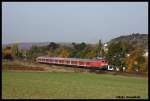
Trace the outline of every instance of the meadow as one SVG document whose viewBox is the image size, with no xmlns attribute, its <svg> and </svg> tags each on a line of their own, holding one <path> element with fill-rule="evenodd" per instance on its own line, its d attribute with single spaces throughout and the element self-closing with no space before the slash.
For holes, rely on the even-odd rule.
<svg viewBox="0 0 150 101">
<path fill-rule="evenodd" d="M 54 72 L 31 72 L 26 71 L 22 72 L 3 71 L 2 74 L 2 99 L 118 99 L 118 96 L 126 97 L 134 99 L 134 96 L 137 96 L 142 99 L 148 99 L 148 80 L 147 78 L 139 77 L 130 77 L 118 75 L 104 74 L 92 74 L 74 73 Z"/>
</svg>

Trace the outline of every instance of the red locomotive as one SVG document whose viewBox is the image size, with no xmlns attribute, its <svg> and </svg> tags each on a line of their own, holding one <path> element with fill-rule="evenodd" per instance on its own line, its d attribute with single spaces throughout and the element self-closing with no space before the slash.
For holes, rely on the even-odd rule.
<svg viewBox="0 0 150 101">
<path fill-rule="evenodd" d="M 38 57 L 37 56 L 36 61 L 40 63 L 53 64 L 63 65 L 74 66 L 88 68 L 103 69 L 107 69 L 108 65 L 108 61 L 104 59 L 86 59 L 72 58 L 67 58 L 53 57 L 48 57 L 42 56 L 44 57 Z"/>
</svg>

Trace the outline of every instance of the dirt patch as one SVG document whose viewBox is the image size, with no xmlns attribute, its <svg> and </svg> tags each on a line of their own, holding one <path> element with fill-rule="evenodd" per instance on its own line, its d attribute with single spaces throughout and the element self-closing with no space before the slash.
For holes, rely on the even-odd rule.
<svg viewBox="0 0 150 101">
<path fill-rule="evenodd" d="M 51 72 L 75 72 L 75 69 L 73 68 L 61 66 L 52 66 L 46 65 L 48 66 L 43 65 L 35 66 L 36 65 L 32 66 L 27 66 L 19 65 L 21 66 L 17 65 L 19 66 L 15 65 L 10 65 L 4 66 L 3 64 L 2 69 L 4 71 L 35 71 L 36 73 L 36 71 Z"/>
<path fill-rule="evenodd" d="M 3 61 L 2 68 L 3 71 L 36 71 L 34 72 L 38 71 L 51 72 L 73 72 L 75 71 L 71 68 L 69 68 L 62 66 L 49 65 L 45 64 L 33 63 L 24 62 L 20 61 Z"/>
<path fill-rule="evenodd" d="M 67 69 L 67 66 L 66 69 L 63 67 L 44 67 L 44 70 L 50 72 L 74 72 L 74 71 L 70 69 L 71 70 Z"/>
<path fill-rule="evenodd" d="M 32 70 L 37 71 L 35 70 L 40 71 L 44 71 L 44 68 L 38 67 L 29 67 L 21 66 L 17 66 L 15 67 L 6 67 L 2 69 L 5 70 Z"/>
</svg>

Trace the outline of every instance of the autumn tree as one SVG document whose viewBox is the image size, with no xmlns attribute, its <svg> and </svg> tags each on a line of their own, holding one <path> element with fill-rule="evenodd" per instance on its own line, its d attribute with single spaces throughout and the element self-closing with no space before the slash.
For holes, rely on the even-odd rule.
<svg viewBox="0 0 150 101">
<path fill-rule="evenodd" d="M 65 48 L 60 48 L 58 54 L 59 57 L 67 58 L 70 57 L 71 52 L 70 51 L 69 49 Z"/>
<path fill-rule="evenodd" d="M 2 51 L 2 55 L 3 59 L 7 59 L 12 60 L 13 59 L 11 47 L 9 46 L 5 47 Z"/>
<path fill-rule="evenodd" d="M 11 46 L 12 54 L 15 59 L 19 58 L 19 59 L 23 58 L 23 50 L 21 49 L 19 49 L 18 44 L 12 44 Z"/>
<path fill-rule="evenodd" d="M 26 50 L 26 55 L 27 59 L 31 60 L 35 60 L 36 57 L 40 55 L 37 53 L 40 53 L 40 48 L 38 46 L 34 45 L 27 51 Z M 44 52 L 44 51 L 43 50 L 43 52 Z"/>
<path fill-rule="evenodd" d="M 140 72 L 147 72 L 148 70 L 148 57 L 144 57 L 144 63 L 140 65 Z"/>
<path fill-rule="evenodd" d="M 54 54 L 55 53 L 50 50 L 48 51 L 47 52 L 48 56 L 53 57 L 57 56 Z"/>
<path fill-rule="evenodd" d="M 13 57 L 17 57 L 19 53 L 18 44 L 12 44 L 11 47 Z"/>
<path fill-rule="evenodd" d="M 130 72 L 137 69 L 140 70 L 141 66 L 141 64 L 142 66 L 145 61 L 144 57 L 142 56 L 144 51 L 142 50 L 144 49 L 139 48 L 137 49 L 136 49 L 131 52 L 130 51 L 130 56 L 126 58 L 126 64 L 128 68 L 127 69 L 128 72 Z"/>
</svg>

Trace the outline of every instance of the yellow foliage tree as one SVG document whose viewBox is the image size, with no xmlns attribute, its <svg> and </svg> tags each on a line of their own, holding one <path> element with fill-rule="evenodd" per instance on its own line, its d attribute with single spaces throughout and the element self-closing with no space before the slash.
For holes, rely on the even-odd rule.
<svg viewBox="0 0 150 101">
<path fill-rule="evenodd" d="M 3 58 L 8 59 L 12 59 L 12 52 L 11 47 L 7 47 L 2 50 L 2 54 Z"/>
<path fill-rule="evenodd" d="M 144 63 L 140 65 L 140 71 L 143 72 L 147 72 L 148 66 L 148 57 L 143 58 L 145 59 L 145 62 Z"/>
<path fill-rule="evenodd" d="M 143 49 L 137 49 L 131 52 L 129 57 L 126 58 L 125 62 L 127 66 L 127 71 L 130 72 L 134 69 L 133 66 L 135 63 L 136 61 L 138 65 L 139 61 L 138 60 L 139 56 L 142 56 L 143 52 Z M 140 64 L 139 67 L 139 69 L 144 68 L 140 66 L 143 66 L 143 64 Z M 142 69 L 142 71 L 143 71 L 143 70 Z"/>
<path fill-rule="evenodd" d="M 131 62 L 130 57 L 128 57 L 125 59 L 125 63 L 127 66 L 127 72 L 131 72 L 132 70 L 132 66 Z"/>
<path fill-rule="evenodd" d="M 61 48 L 58 53 L 58 56 L 61 57 L 65 58 L 69 57 L 71 53 L 70 52 L 69 50 L 65 48 Z"/>
<path fill-rule="evenodd" d="M 52 57 L 56 55 L 51 51 L 46 52 L 48 53 L 48 56 Z"/>
<path fill-rule="evenodd" d="M 18 56 L 19 52 L 18 44 L 12 44 L 11 47 L 13 57 Z"/>
</svg>

